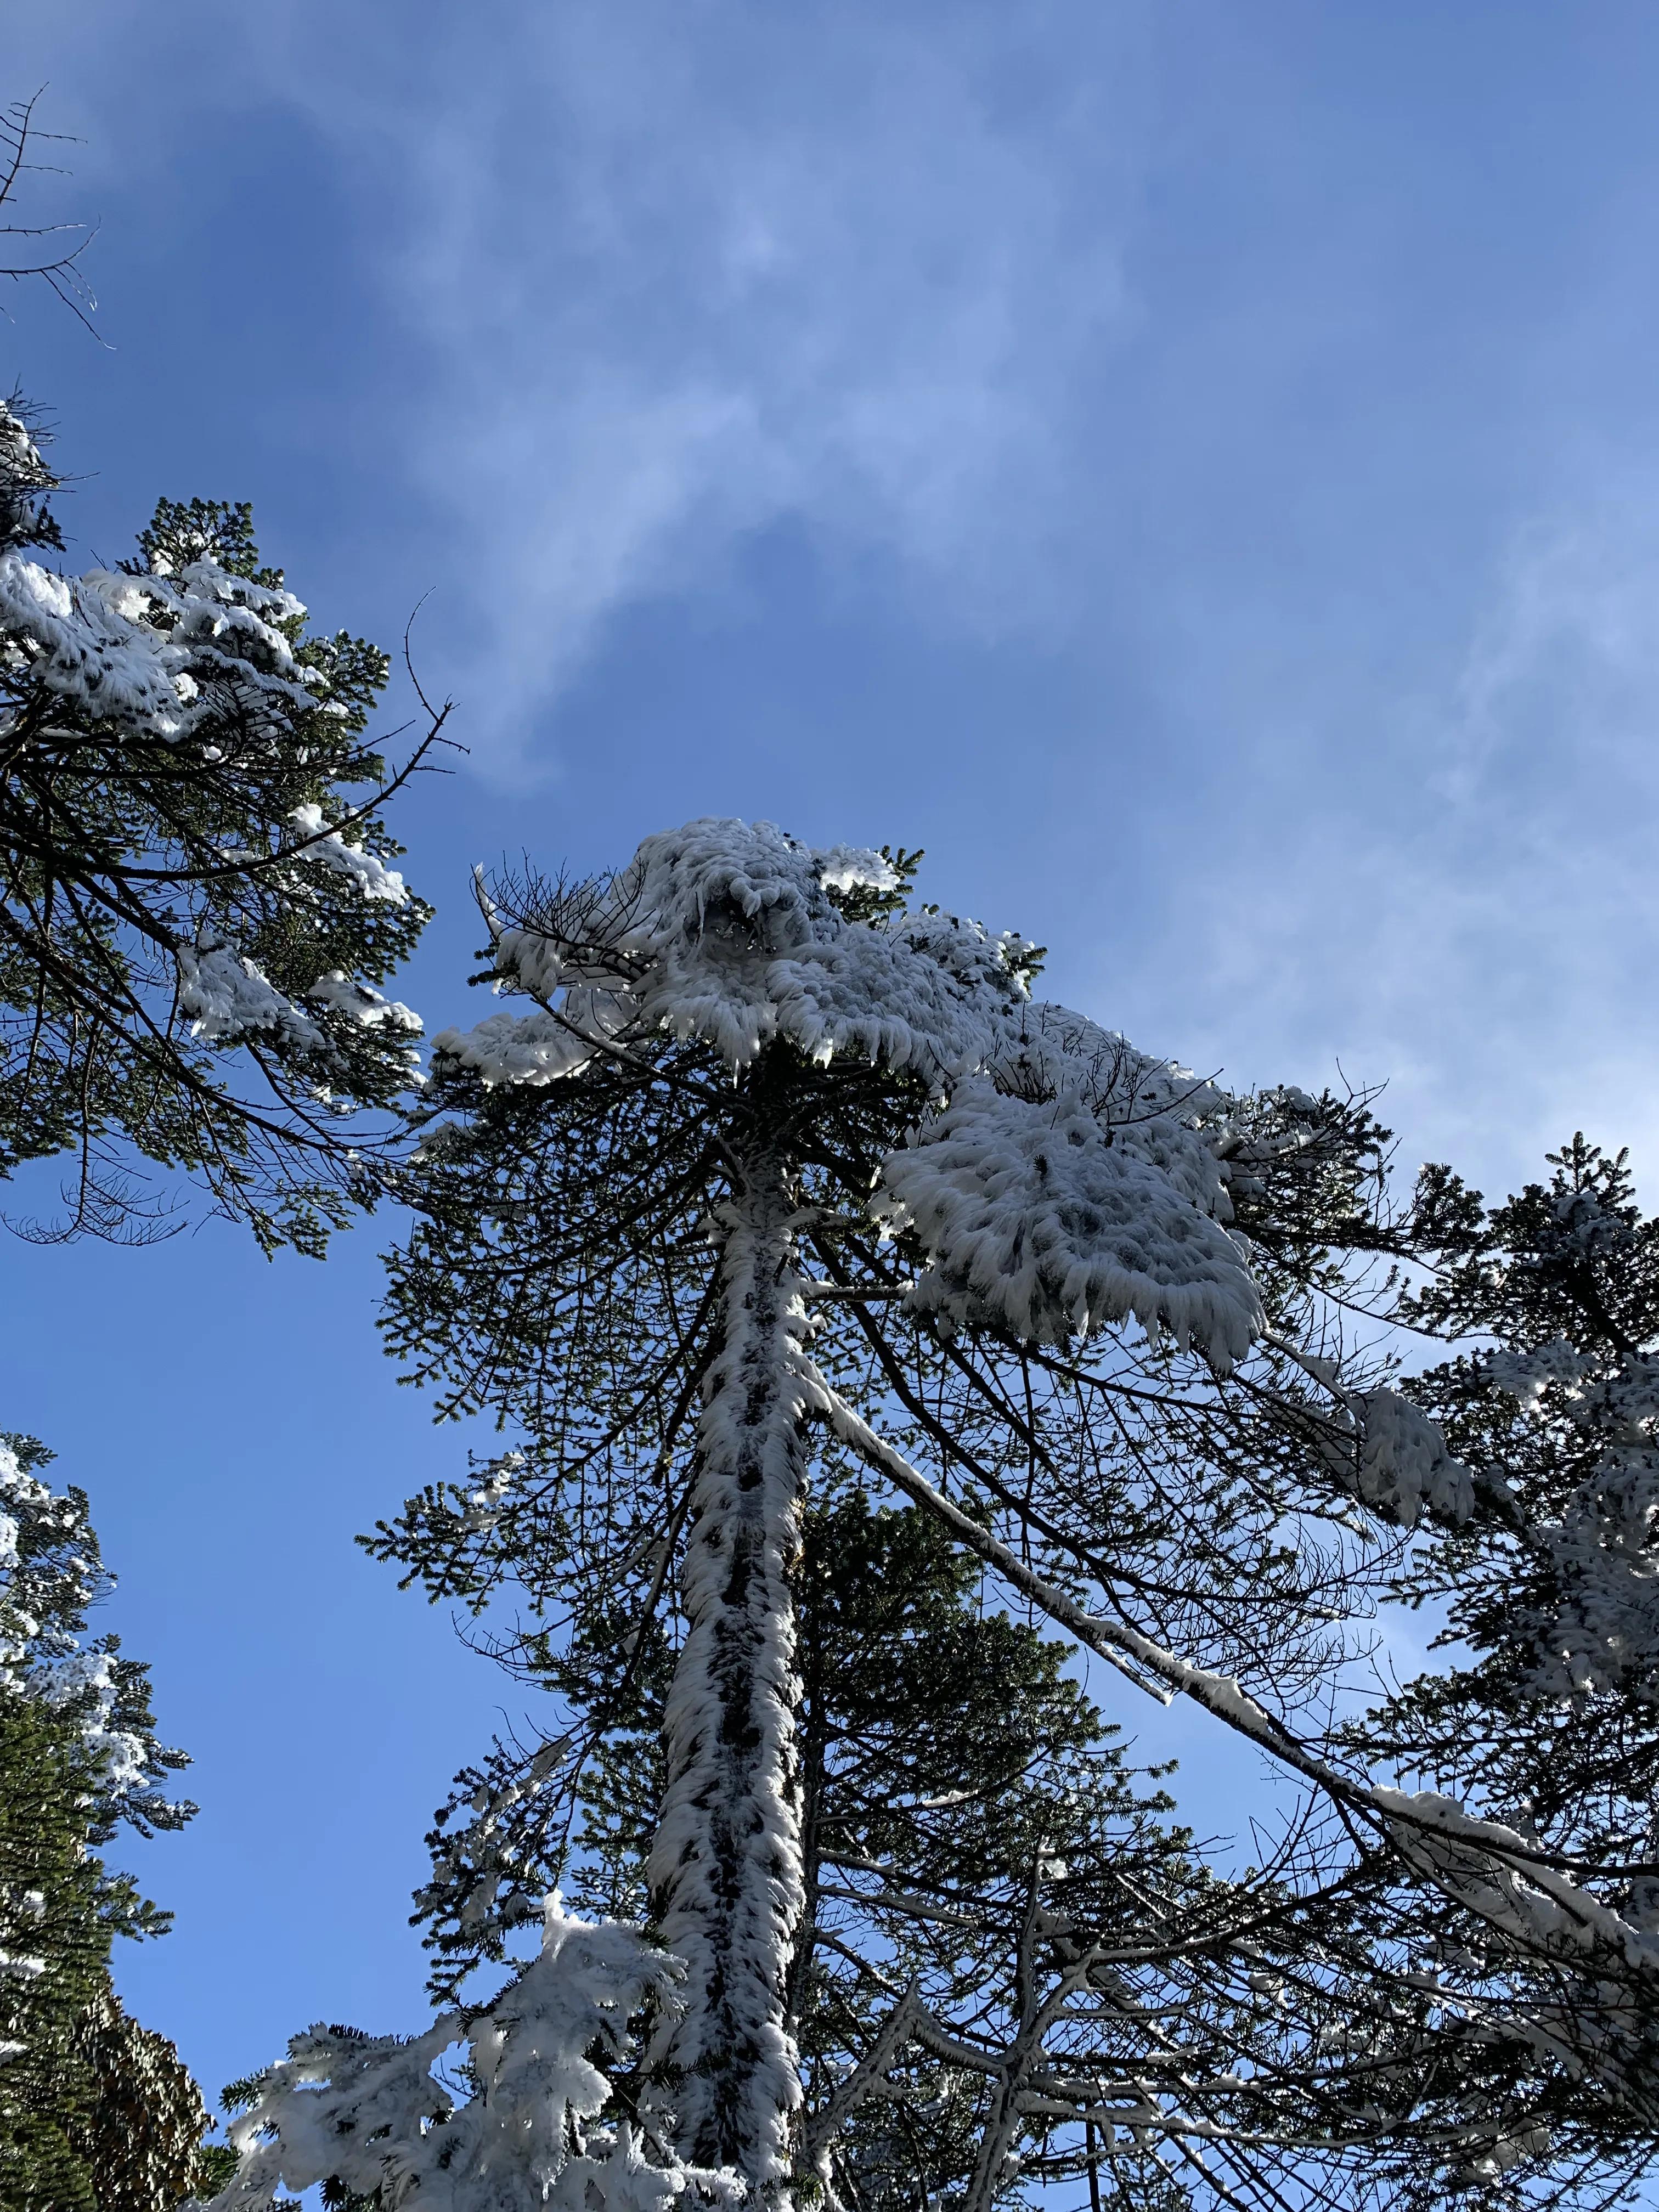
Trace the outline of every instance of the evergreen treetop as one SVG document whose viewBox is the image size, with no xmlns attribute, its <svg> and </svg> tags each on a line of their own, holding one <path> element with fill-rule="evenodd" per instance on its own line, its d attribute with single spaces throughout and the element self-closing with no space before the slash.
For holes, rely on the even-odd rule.
<svg viewBox="0 0 1659 2212">
<path fill-rule="evenodd" d="M 374 1163 L 386 1139 L 360 1112 L 390 1108 L 416 1079 L 417 1018 L 377 988 L 411 949 L 430 910 L 405 884 L 380 810 L 440 740 L 441 712 L 395 775 L 364 732 L 388 672 L 385 655 L 360 639 L 313 634 L 281 572 L 261 564 L 247 506 L 161 501 L 132 558 L 116 569 L 65 574 L 38 557 L 63 542 L 45 501 L 56 483 L 16 406 L 0 412 L 0 1174 L 59 1154 L 73 1159 L 63 1219 L 26 1233 L 144 1237 L 166 1223 L 149 1171 L 182 1169 L 270 1247 L 285 1241 L 315 1253 L 352 1202 L 374 1196 Z"/>
</svg>

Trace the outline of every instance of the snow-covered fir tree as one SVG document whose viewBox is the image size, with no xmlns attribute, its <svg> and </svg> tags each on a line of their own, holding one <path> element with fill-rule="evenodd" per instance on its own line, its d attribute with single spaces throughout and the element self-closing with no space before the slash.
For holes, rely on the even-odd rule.
<svg viewBox="0 0 1659 2212">
<path fill-rule="evenodd" d="M 124 1823 L 143 1833 L 182 1826 L 195 1808 L 166 1795 L 169 1776 L 187 1762 L 156 1741 L 145 1666 L 123 1657 L 114 1636 L 88 1637 L 88 1611 L 110 1588 L 82 1491 L 54 1492 L 39 1472 L 51 1455 L 33 1438 L 0 1437 L 0 2203 L 21 2212 L 166 2212 L 215 2176 L 202 2145 L 209 2115 L 172 2045 L 126 2017 L 108 1981 L 112 1939 L 161 1933 L 167 1919 L 97 1855 Z"/>
<path fill-rule="evenodd" d="M 51 562 L 63 542 L 46 501 L 56 483 L 17 404 L 0 409 L 0 1169 L 64 1154 L 71 1163 L 60 1212 L 21 1223 L 33 1234 L 151 1235 L 167 1215 L 153 1170 L 185 1170 L 222 1212 L 249 1221 L 262 1241 L 318 1250 L 354 1198 L 373 1194 L 372 1163 L 386 1129 L 362 1110 L 387 1109 L 416 1076 L 416 1016 L 377 988 L 410 951 L 429 911 L 405 884 L 380 809 L 439 740 L 440 713 L 395 777 L 363 733 L 387 672 L 385 655 L 361 640 L 308 633 L 305 606 L 259 558 L 246 506 L 162 501 L 130 562 L 74 575 Z"/>
<path fill-rule="evenodd" d="M 419 1165 L 408 1187 L 423 1221 L 394 1265 L 390 1342 L 448 1412 L 493 1411 L 515 1446 L 464 1482 L 416 1498 L 376 1541 L 433 1594 L 526 1605 L 503 1653 L 563 1700 L 543 1741 L 500 1747 L 442 1826 L 428 1911 L 452 2008 L 413 2042 L 316 2029 L 253 2089 L 227 2209 L 316 2183 L 451 2212 L 665 2205 L 690 2189 L 726 2203 L 931 2203 L 979 2212 L 1066 2174 L 1132 2203 L 1428 2204 L 1463 2189 L 1542 2200 L 1603 2190 L 1659 2136 L 1659 1948 L 1623 1863 L 1589 1847 L 1565 1857 L 1485 1800 L 1418 1788 L 1404 1736 L 1377 1758 L 1343 1725 L 1372 1615 L 1425 1529 L 1474 1525 L 1481 1480 L 1377 1361 L 1343 1352 L 1340 1316 L 1395 1292 L 1368 1271 L 1443 1248 L 1470 1212 L 1432 1188 L 1407 1220 L 1389 1212 L 1382 1133 L 1363 1101 L 1287 1088 L 1241 1099 L 1032 993 L 1038 949 L 912 902 L 913 855 L 806 848 L 768 826 L 706 820 L 649 840 L 614 878 L 501 887 L 487 901 L 498 988 L 532 1002 L 439 1038 Z M 1280 1771 L 1291 1798 L 1249 1866 L 1205 1863 L 1111 1756 L 1078 1773 L 1099 1731 L 1043 1652 L 1053 1640 L 1140 1693 L 1186 1699 Z M 988 1716 L 969 1743 L 926 1692 L 975 1711 L 945 1631 L 970 1594 L 1020 1659 L 1001 1716 L 1033 1755 L 1010 1777 Z M 540 1923 L 541 1951 L 497 1997 L 456 1998 L 455 1971 Z M 540 1893 L 576 1836 L 569 1877 L 645 1915 L 584 1922 Z M 910 1738 L 884 1738 L 868 1702 L 913 1678 L 920 1702 Z M 857 1788 L 896 1743 L 921 1796 Z M 864 1607 L 868 1616 L 815 1686 L 812 1661 Z M 911 1650 L 905 1595 L 937 1629 Z"/>
<path fill-rule="evenodd" d="M 1614 1894 L 1631 1923 L 1659 1936 L 1659 1219 L 1641 1216 L 1624 1152 L 1609 1158 L 1579 1135 L 1548 1158 L 1551 1176 L 1492 1209 L 1444 1168 L 1425 1176 L 1421 1210 L 1443 1251 L 1442 1267 L 1408 1305 L 1418 1325 L 1471 1346 L 1407 1385 L 1472 1474 L 1472 1512 L 1460 1524 L 1436 1528 L 1405 1564 L 1400 1591 L 1410 1602 L 1441 1606 L 1453 1665 L 1413 1683 L 1362 1726 L 1434 1784 L 1496 1808 L 1564 1865 L 1622 1869 Z"/>
</svg>

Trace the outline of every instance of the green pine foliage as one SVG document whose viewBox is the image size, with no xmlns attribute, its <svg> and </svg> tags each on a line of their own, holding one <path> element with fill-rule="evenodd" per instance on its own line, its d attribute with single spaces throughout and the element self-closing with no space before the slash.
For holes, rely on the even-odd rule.
<svg viewBox="0 0 1659 2212">
<path fill-rule="evenodd" d="M 83 1491 L 53 1492 L 40 1473 L 52 1456 L 36 1439 L 0 1436 L 0 2204 L 20 2212 L 166 2212 L 215 2181 L 216 2164 L 203 2150 L 207 2117 L 200 2095 L 170 2043 L 126 2017 L 108 1980 L 113 1938 L 161 1934 L 168 1921 L 102 1853 L 124 1823 L 145 1834 L 183 1825 L 195 1808 L 167 1795 L 170 1777 L 187 1761 L 155 1739 L 146 1666 L 122 1656 L 117 1638 L 88 1635 L 88 1613 L 110 1589 Z"/>
<path fill-rule="evenodd" d="M 365 732 L 388 671 L 385 654 L 356 637 L 313 633 L 279 570 L 263 565 L 246 505 L 164 500 L 119 571 L 70 577 L 37 558 L 63 543 L 45 501 L 55 483 L 23 418 L 0 410 L 0 1174 L 61 1155 L 70 1162 L 61 1214 L 27 1233 L 143 1238 L 167 1225 L 175 1170 L 193 1179 L 219 1211 L 249 1222 L 261 1243 L 318 1252 L 355 1200 L 371 1200 L 385 1127 L 362 1114 L 390 1108 L 411 1082 L 416 1020 L 375 988 L 410 951 L 430 910 L 402 884 L 381 808 L 437 741 L 441 713 L 396 776 Z"/>
<path fill-rule="evenodd" d="M 169 2040 L 130 2019 L 106 1982 L 79 2016 L 75 2025 L 71 2055 L 89 2090 L 68 2129 L 70 2141 L 94 2182 L 97 2212 L 171 2212 L 193 2197 L 210 2195 L 235 2169 L 223 2146 L 207 2147 L 203 2139 L 211 2124 L 199 2089 Z"/>
<path fill-rule="evenodd" d="M 19 2212 L 96 2212 L 92 2178 L 76 2138 L 96 2097 L 93 2075 L 76 2037 L 76 2025 L 103 1985 L 112 1931 L 103 1869 L 86 1850 L 85 1800 L 92 1777 L 75 1727 L 33 1699 L 11 1693 L 0 1698 L 0 2037 L 7 2055 L 0 2064 L 0 2202 Z"/>
</svg>

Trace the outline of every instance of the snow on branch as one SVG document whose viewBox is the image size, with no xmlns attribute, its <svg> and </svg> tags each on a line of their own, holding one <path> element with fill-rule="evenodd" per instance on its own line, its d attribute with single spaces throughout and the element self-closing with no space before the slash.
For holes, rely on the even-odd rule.
<svg viewBox="0 0 1659 2212">
<path fill-rule="evenodd" d="M 1074 1091 L 1049 1104 L 1000 1096 L 988 1082 L 958 1085 L 947 1109 L 884 1161 L 875 1211 L 890 1224 L 911 1230 L 932 1261 L 912 1293 L 916 1309 L 987 1323 L 1038 1343 L 1086 1336 L 1130 1316 L 1152 1336 L 1168 1331 L 1183 1352 L 1195 1343 L 1223 1372 L 1243 1355 L 1263 1325 L 1262 1306 L 1242 1251 L 1218 1221 L 1200 1211 L 1163 1169 L 1118 1143 Z"/>
<path fill-rule="evenodd" d="M 179 1009 L 191 1020 L 192 1035 L 210 1043 L 228 1044 L 265 1033 L 280 1038 L 286 1045 L 302 1051 L 324 1049 L 325 1039 L 319 1025 L 277 989 L 253 961 L 237 952 L 210 927 L 203 927 L 194 948 L 181 948 L 177 955 Z"/>
<path fill-rule="evenodd" d="M 1006 1010 L 1024 997 L 1024 965 L 1033 948 L 942 915 L 898 915 L 875 924 L 847 921 L 830 894 L 860 884 L 881 890 L 897 880 L 890 861 L 842 846 L 817 852 L 770 825 L 708 818 L 645 840 L 631 862 L 614 878 L 531 899 L 511 927 L 491 910 L 496 964 L 503 979 L 548 1004 L 560 992 L 570 994 L 562 1012 L 580 1029 L 592 1017 L 586 994 L 606 994 L 614 1009 L 613 1036 L 702 1037 L 732 1067 L 748 1065 L 778 1038 L 824 1065 L 841 1054 L 914 1070 L 935 1085 L 984 1064 L 996 1048 Z M 513 1080 L 514 1056 L 499 1030 L 488 1044 L 449 1030 L 434 1042 L 439 1055 L 475 1066 L 487 1081 Z"/>
<path fill-rule="evenodd" d="M 292 849 L 295 857 L 316 860 L 353 881 L 365 900 L 382 902 L 399 908 L 407 904 L 411 896 L 401 872 L 388 867 L 375 855 L 328 825 L 319 804 L 307 803 L 291 811 L 289 818 L 299 839 Z"/>
<path fill-rule="evenodd" d="M 1397 1816 L 1391 1824 L 1396 1839 L 1414 1862 L 1431 1868 L 1437 1876 L 1491 1923 L 1541 1949 L 1592 1951 L 1599 1947 L 1635 1971 L 1659 1975 L 1659 1933 L 1639 1928 L 1545 1863 L 1523 1835 L 1503 1824 L 1470 1815 L 1459 1801 L 1431 1792 L 1407 1793 L 1377 1787 L 1370 1795 L 1380 1811 Z"/>
<path fill-rule="evenodd" d="M 1410 1401 L 1394 1390 L 1378 1388 L 1355 1398 L 1361 1419 L 1357 1485 L 1359 1498 L 1404 1528 L 1413 1528 L 1425 1507 L 1439 1518 L 1457 1525 L 1467 1522 L 1472 1509 L 1473 1485 L 1469 1471 L 1450 1454 L 1439 1427 Z"/>
<path fill-rule="evenodd" d="M 579 1073 L 608 1050 L 636 1051 L 665 1037 L 704 1039 L 735 1069 L 781 1039 L 823 1066 L 845 1057 L 921 1075 L 944 1109 L 886 1161 L 875 1211 L 889 1226 L 911 1230 L 933 1263 L 915 1291 L 916 1307 L 1044 1341 L 1090 1333 L 1129 1316 L 1227 1370 L 1249 1349 L 1263 1321 L 1244 1251 L 1225 1230 L 1231 1211 L 1218 1143 L 1230 1101 L 1210 1083 L 1143 1054 L 1068 1008 L 1031 1003 L 1027 985 L 1036 948 L 932 909 L 848 921 L 830 894 L 860 884 L 884 891 L 900 880 L 883 854 L 803 846 L 771 825 L 707 819 L 647 840 L 617 877 L 526 896 L 511 927 L 486 896 L 500 977 L 542 1002 L 525 1018 L 498 1012 L 466 1034 L 450 1029 L 434 1041 L 438 1070 L 470 1071 L 486 1084 L 542 1085 Z"/>
<path fill-rule="evenodd" d="M 293 594 L 273 592 L 205 559 L 191 563 L 176 577 L 94 569 L 76 577 L 55 574 L 14 547 L 0 554 L 0 629 L 27 662 L 30 673 L 64 708 L 115 726 L 131 737 L 179 744 L 210 713 L 197 677 L 204 659 L 241 693 L 246 710 L 257 719 L 262 694 L 276 711 L 318 706 L 287 636 L 264 617 L 270 613 L 290 621 L 306 611 Z M 233 633 L 244 653 L 233 657 L 219 641 Z M 243 656 L 249 647 L 258 652 L 259 663 Z"/>
<path fill-rule="evenodd" d="M 1547 1543 L 1562 1596 L 1559 1617 L 1543 1636 L 1536 1674 L 1541 1689 L 1558 1696 L 1581 1695 L 1594 1691 L 1626 1690 L 1644 1705 L 1659 1702 L 1659 1467 L 1650 1450 L 1623 1457 L 1613 1453 L 1567 1501 L 1559 1527 L 1547 1533 Z"/>
<path fill-rule="evenodd" d="M 30 1456 L 40 1449 L 29 1440 L 0 1438 L 0 1692 L 34 1701 L 68 1721 L 89 1760 L 95 1796 L 90 1809 L 96 1826 L 129 1818 L 139 1826 L 178 1826 L 192 1808 L 169 1806 L 164 1796 L 166 1771 L 186 1762 L 158 1745 L 149 1720 L 143 1668 L 119 1658 L 115 1638 L 86 1637 L 86 1613 L 112 1587 L 81 1490 L 57 1493 L 33 1471 Z"/>
<path fill-rule="evenodd" d="M 1317 1434 L 1321 1455 L 1352 1492 L 1382 1517 L 1408 1530 L 1416 1527 L 1424 1511 L 1451 1527 L 1467 1524 L 1474 1507 L 1474 1480 L 1468 1468 L 1452 1455 L 1441 1428 L 1410 1399 L 1386 1386 L 1358 1390 L 1344 1385 L 1340 1360 L 1311 1354 L 1282 1336 L 1273 1336 L 1274 1346 L 1331 1395 L 1335 1407 Z"/>
<path fill-rule="evenodd" d="M 541 1954 L 489 2007 L 476 2014 L 447 2013 L 416 2038 L 375 2037 L 319 2026 L 291 2041 L 289 2055 L 259 2078 L 252 2101 L 228 2131 L 242 2160 L 236 2177 L 212 2201 L 211 2212 L 262 2212 L 280 2188 L 297 2192 L 323 2182 L 394 2205 L 412 2198 L 430 2212 L 665 2212 L 693 2181 L 714 2197 L 738 2194 L 729 2177 L 697 2172 L 678 2163 L 645 2130 L 625 2120 L 592 2126 L 613 2094 L 601 2062 L 613 2065 L 630 2054 L 630 2021 L 647 2008 L 672 2008 L 677 2000 L 679 1965 L 622 1923 L 589 1923 L 565 1912 L 556 1895 L 547 1900 Z M 434 2070 L 457 2047 L 473 2092 L 460 2102 Z"/>
<path fill-rule="evenodd" d="M 990 1531 L 950 1501 L 817 1376 L 817 1409 L 840 1437 L 915 1503 L 936 1516 L 963 1543 L 1079 1641 L 1157 1696 L 1184 1693 L 1339 1802 L 1389 1834 L 1416 1873 L 1532 1958 L 1560 1958 L 1565 1952 L 1594 1953 L 1602 1967 L 1659 1978 L 1659 1936 L 1639 1927 L 1590 1893 L 1512 1827 L 1469 1814 L 1455 1799 L 1377 1785 L 1333 1766 L 1300 1741 L 1236 1682 L 1182 1659 L 1127 1623 L 1099 1618 L 1025 1564 Z"/>
</svg>

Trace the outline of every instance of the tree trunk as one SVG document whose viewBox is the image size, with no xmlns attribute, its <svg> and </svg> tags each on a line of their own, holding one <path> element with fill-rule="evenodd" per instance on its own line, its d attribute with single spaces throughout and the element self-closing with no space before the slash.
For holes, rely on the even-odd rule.
<svg viewBox="0 0 1659 2212">
<path fill-rule="evenodd" d="M 786 2020 L 787 1982 L 804 1907 L 794 1717 L 799 1695 L 789 1574 L 796 1561 L 805 1468 L 799 1352 L 806 1321 L 795 1271 L 790 1181 L 779 1161 L 762 1158 L 724 1212 L 720 1352 L 709 1372 L 698 1431 L 684 1585 L 689 1632 L 671 1690 L 665 1726 L 668 1781 L 648 1872 L 664 1939 L 689 1966 L 684 2015 L 659 2033 L 650 2057 L 678 2111 L 679 2148 L 693 2164 L 733 2168 L 775 2205 L 786 2203 L 793 2115 L 800 2100 L 798 2055 Z"/>
</svg>

